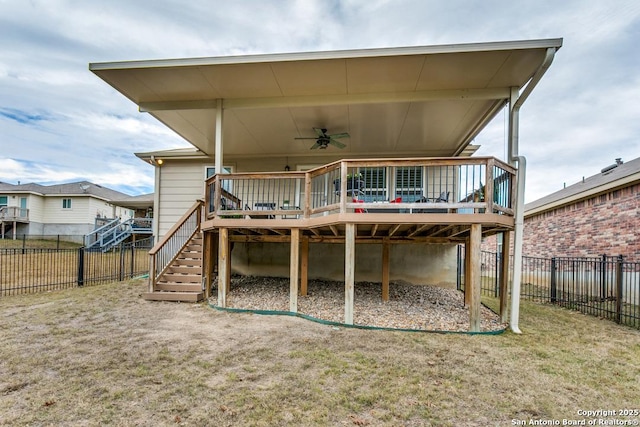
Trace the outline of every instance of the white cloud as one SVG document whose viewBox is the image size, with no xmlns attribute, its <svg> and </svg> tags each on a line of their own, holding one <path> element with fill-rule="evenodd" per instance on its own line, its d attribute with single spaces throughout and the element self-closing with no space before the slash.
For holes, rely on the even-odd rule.
<svg viewBox="0 0 640 427">
<path fill-rule="evenodd" d="M 514 2 L 510 0 L 486 0 L 478 2 L 427 0 L 292 0 L 277 2 L 245 0 L 212 3 L 204 1 L 180 2 L 161 0 L 82 2 L 67 0 L 36 0 L 19 2 L 0 1 L 0 111 L 12 111 L 27 117 L 40 116 L 42 120 L 22 123 L 0 115 L 0 181 L 31 181 L 88 179 L 100 184 L 152 190 L 151 169 L 132 154 L 136 152 L 187 146 L 184 141 L 148 115 L 138 113 L 136 106 L 87 70 L 88 62 L 325 50 L 560 37 L 565 41 L 550 69 L 521 111 L 521 152 L 529 158 L 527 201 L 535 199 L 596 172 L 617 157 L 629 159 L 639 156 L 640 86 L 638 45 L 640 41 L 640 3 L 634 0 L 604 2 L 597 0 Z M 475 142 L 484 145 L 480 153 L 504 158 L 504 116 L 500 114 Z"/>
</svg>

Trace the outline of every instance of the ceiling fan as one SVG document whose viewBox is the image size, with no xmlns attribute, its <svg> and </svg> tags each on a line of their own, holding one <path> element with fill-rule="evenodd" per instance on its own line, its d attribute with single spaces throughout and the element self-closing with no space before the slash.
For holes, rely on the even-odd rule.
<svg viewBox="0 0 640 427">
<path fill-rule="evenodd" d="M 340 138 L 350 137 L 349 133 L 327 134 L 327 128 L 313 128 L 317 135 L 318 136 L 312 137 L 296 137 L 295 139 L 299 140 L 310 139 L 315 139 L 316 141 L 311 147 L 311 149 L 326 149 L 328 146 L 330 144 L 342 149 L 346 147 L 346 145 L 336 140 Z"/>
</svg>

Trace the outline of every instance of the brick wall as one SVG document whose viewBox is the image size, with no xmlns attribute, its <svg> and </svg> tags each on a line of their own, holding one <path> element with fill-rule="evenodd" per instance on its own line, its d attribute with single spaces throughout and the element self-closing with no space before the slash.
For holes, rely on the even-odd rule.
<svg viewBox="0 0 640 427">
<path fill-rule="evenodd" d="M 608 193 L 525 218 L 523 254 L 527 256 L 550 258 L 556 256 L 595 257 L 604 254 L 612 256 L 622 255 L 631 260 L 640 260 L 640 184 L 635 184 L 628 187 L 614 190 Z M 483 241 L 483 250 L 496 251 L 495 236 Z"/>
</svg>

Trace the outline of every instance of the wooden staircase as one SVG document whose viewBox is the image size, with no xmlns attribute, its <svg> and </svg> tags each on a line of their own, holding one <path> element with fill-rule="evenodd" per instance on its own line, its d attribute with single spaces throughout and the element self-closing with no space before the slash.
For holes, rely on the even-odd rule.
<svg viewBox="0 0 640 427">
<path fill-rule="evenodd" d="M 155 284 L 152 292 L 147 292 L 142 295 L 145 300 L 166 301 L 197 302 L 204 299 L 203 283 L 202 276 L 203 252 L 203 240 L 202 233 L 197 233 L 186 245 L 176 258 L 158 279 Z"/>
</svg>

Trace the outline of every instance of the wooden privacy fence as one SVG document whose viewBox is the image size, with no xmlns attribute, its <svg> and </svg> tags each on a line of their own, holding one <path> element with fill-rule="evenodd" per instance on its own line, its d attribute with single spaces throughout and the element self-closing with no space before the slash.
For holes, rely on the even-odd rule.
<svg viewBox="0 0 640 427">
<path fill-rule="evenodd" d="M 149 269 L 149 250 L 154 238 L 150 238 L 129 243 L 122 243 L 109 252 L 89 251 L 84 248 L 66 249 L 46 248 L 48 249 L 24 248 L 0 249 L 0 296 L 23 294 L 93 285 L 124 280 L 148 273 Z"/>
</svg>

